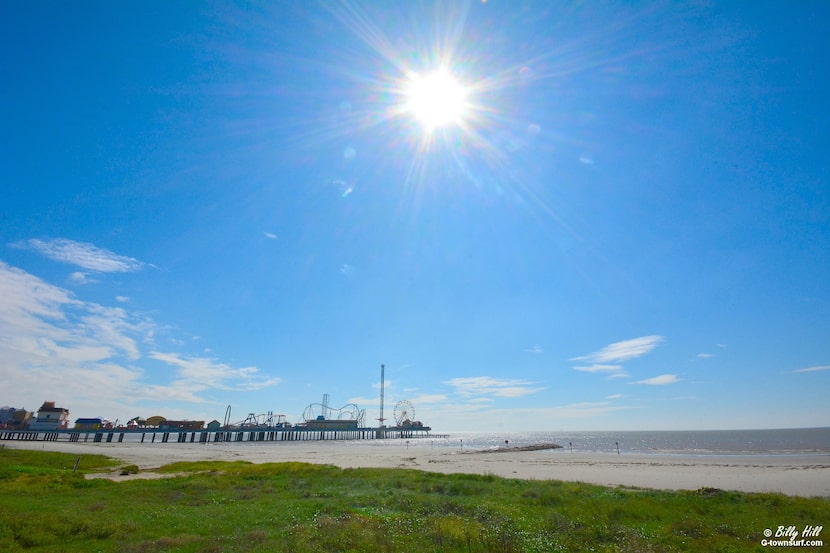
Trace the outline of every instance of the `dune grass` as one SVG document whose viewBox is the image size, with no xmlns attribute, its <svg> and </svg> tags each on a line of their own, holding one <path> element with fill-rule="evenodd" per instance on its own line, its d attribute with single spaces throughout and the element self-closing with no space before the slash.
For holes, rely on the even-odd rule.
<svg viewBox="0 0 830 553">
<path fill-rule="evenodd" d="M 77 472 L 72 472 L 76 455 L 5 449 L 0 454 L 0 551 L 149 553 L 156 552 L 452 552 L 655 551 L 762 551 L 763 529 L 786 525 L 820 525 L 830 522 L 830 500 L 798 498 L 774 494 L 751 494 L 708 489 L 691 492 L 671 492 L 607 487 L 555 481 L 526 481 L 474 475 L 446 475 L 399 469 L 348 469 L 299 463 L 255 464 L 244 462 L 175 463 L 159 469 L 167 479 L 114 481 L 84 478 L 84 470 L 133 474 L 136 469 L 99 456 L 83 456 Z"/>
</svg>

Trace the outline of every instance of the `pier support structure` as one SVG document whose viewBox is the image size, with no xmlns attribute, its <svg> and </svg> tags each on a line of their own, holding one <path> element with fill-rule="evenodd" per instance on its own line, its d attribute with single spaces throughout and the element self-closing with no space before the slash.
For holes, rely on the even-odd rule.
<svg viewBox="0 0 830 553">
<path fill-rule="evenodd" d="M 116 429 L 37 431 L 33 430 L 10 430 L 0 429 L 0 441 L 62 441 L 73 443 L 92 441 L 94 443 L 136 443 L 149 444 L 174 442 L 179 443 L 204 444 L 222 442 L 254 442 L 301 441 L 400 439 L 411 439 L 445 437 L 445 435 L 432 435 L 430 427 L 406 428 L 380 426 L 376 428 L 327 429 L 295 427 L 267 428 L 225 428 L 217 430 L 182 430 L 178 431 L 151 429 L 128 430 L 120 428 Z"/>
</svg>

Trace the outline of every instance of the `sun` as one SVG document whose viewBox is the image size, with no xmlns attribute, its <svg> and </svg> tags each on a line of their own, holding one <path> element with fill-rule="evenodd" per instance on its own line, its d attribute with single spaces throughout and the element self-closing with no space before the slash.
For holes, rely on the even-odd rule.
<svg viewBox="0 0 830 553">
<path fill-rule="evenodd" d="M 429 132 L 437 128 L 451 124 L 458 124 L 462 122 L 467 106 L 467 91 L 447 70 L 440 70 L 425 77 L 416 74 L 411 76 L 408 85 L 405 90 L 405 100 L 404 110 L 412 114 L 419 123 Z"/>
</svg>

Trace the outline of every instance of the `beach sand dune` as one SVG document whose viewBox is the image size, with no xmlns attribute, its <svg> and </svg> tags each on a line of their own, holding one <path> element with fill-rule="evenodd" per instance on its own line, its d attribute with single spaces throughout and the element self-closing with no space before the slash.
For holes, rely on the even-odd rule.
<svg viewBox="0 0 830 553">
<path fill-rule="evenodd" d="M 688 489 L 713 488 L 754 492 L 775 492 L 789 495 L 830 497 L 830 455 L 643 455 L 571 452 L 563 449 L 527 451 L 474 451 L 432 446 L 429 441 L 414 441 L 407 445 L 391 440 L 367 442 L 303 442 L 252 444 L 78 444 L 55 442 L 7 442 L 6 447 L 58 451 L 80 455 L 104 454 L 145 470 L 180 461 L 221 460 L 227 461 L 242 460 L 258 463 L 294 461 L 333 465 L 343 468 L 404 468 L 443 473 L 490 474 L 508 478 L 575 481 L 604 485 L 660 489 Z"/>
</svg>

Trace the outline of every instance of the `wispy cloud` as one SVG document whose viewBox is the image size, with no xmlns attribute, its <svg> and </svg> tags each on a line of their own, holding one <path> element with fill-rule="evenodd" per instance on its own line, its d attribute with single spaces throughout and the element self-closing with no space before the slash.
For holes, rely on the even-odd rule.
<svg viewBox="0 0 830 553">
<path fill-rule="evenodd" d="M 176 375 L 180 383 L 186 383 L 198 390 L 210 388 L 225 390 L 242 391 L 252 391 L 275 385 L 280 382 L 280 378 L 263 378 L 259 370 L 255 367 L 234 368 L 215 359 L 200 357 L 190 357 L 175 353 L 168 353 L 153 351 L 147 357 L 160 361 L 177 368 Z"/>
<path fill-rule="evenodd" d="M 647 379 L 634 382 L 635 384 L 656 385 L 667 385 L 676 383 L 680 381 L 676 375 L 672 374 L 665 374 Z"/>
<path fill-rule="evenodd" d="M 821 366 L 816 366 L 798 369 L 791 372 L 798 373 L 818 372 L 821 371 L 830 370 L 830 365 L 825 365 Z"/>
<path fill-rule="evenodd" d="M 606 378 L 609 380 L 616 380 L 622 378 L 631 378 L 631 375 L 624 371 L 621 371 L 621 372 L 609 374 Z"/>
<path fill-rule="evenodd" d="M 587 361 L 594 364 L 617 363 L 643 356 L 651 351 L 665 339 L 661 336 L 653 335 L 613 343 L 597 351 L 584 356 L 577 357 L 570 359 L 573 361 Z"/>
<path fill-rule="evenodd" d="M 392 386 L 394 381 L 388 378 L 384 377 L 384 383 L 383 381 L 384 389 L 385 390 L 389 390 Z M 371 384 L 372 388 L 375 389 L 380 390 L 381 386 L 381 383 L 382 382 L 378 381 Z"/>
<path fill-rule="evenodd" d="M 88 273 L 77 271 L 70 274 L 69 278 L 73 283 L 81 285 L 96 283 L 98 282 L 98 280 L 90 277 Z"/>
<path fill-rule="evenodd" d="M 619 379 L 631 377 L 625 370 L 621 362 L 639 357 L 648 353 L 664 340 L 662 336 L 651 335 L 629 340 L 613 343 L 595 352 L 582 356 L 572 358 L 571 361 L 584 361 L 588 364 L 575 366 L 572 369 L 583 372 L 605 374 L 607 379 Z"/>
<path fill-rule="evenodd" d="M 572 368 L 578 371 L 595 373 L 598 372 L 612 373 L 621 372 L 624 368 L 620 365 L 614 365 L 596 364 L 585 366 L 576 366 Z"/>
<path fill-rule="evenodd" d="M 624 397 L 623 394 L 614 394 L 606 397 L 606 399 L 619 399 Z"/>
<path fill-rule="evenodd" d="M 278 238 L 279 237 L 275 234 L 270 232 L 264 232 L 264 236 L 272 240 L 277 240 Z"/>
<path fill-rule="evenodd" d="M 432 404 L 445 402 L 449 399 L 447 395 L 441 394 L 422 394 L 416 396 L 412 398 L 412 402 L 417 405 L 426 404 Z"/>
<path fill-rule="evenodd" d="M 713 354 L 707 353 L 698 353 L 696 357 L 703 359 L 705 359 L 713 357 Z"/>
<path fill-rule="evenodd" d="M 607 378 L 610 379 L 615 379 L 630 378 L 630 374 L 624 371 L 619 371 L 621 372 L 617 372 L 609 374 Z"/>
<path fill-rule="evenodd" d="M 93 272 L 104 273 L 112 273 L 135 272 L 141 270 L 145 264 L 135 259 L 117 254 L 89 243 L 79 242 L 63 238 L 46 240 L 32 239 L 16 243 L 15 247 L 34 250 L 56 261 L 71 264 Z"/>
<path fill-rule="evenodd" d="M 531 347 L 524 350 L 526 352 L 531 353 L 540 354 L 544 352 L 543 347 L 539 345 L 535 345 Z"/>
<path fill-rule="evenodd" d="M 456 378 L 443 382 L 455 388 L 456 393 L 464 397 L 485 396 L 489 396 L 509 398 L 519 397 L 535 393 L 545 388 L 532 386 L 535 383 L 524 380 L 516 380 L 498 379 L 487 376 L 479 377 Z"/>
</svg>

